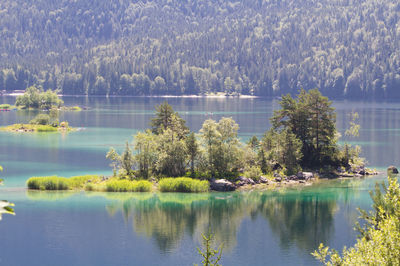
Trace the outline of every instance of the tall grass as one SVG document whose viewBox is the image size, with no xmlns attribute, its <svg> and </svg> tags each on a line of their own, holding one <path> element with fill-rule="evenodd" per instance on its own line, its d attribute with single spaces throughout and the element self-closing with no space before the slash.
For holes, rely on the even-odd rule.
<svg viewBox="0 0 400 266">
<path fill-rule="evenodd" d="M 119 180 L 121 179 L 111 179 L 106 182 L 106 191 L 111 192 L 150 192 L 152 187 L 152 183 L 146 180 L 135 181 L 131 181 L 126 179 Z"/>
<path fill-rule="evenodd" d="M 42 190 L 62 190 L 75 189 L 84 188 L 84 185 L 89 182 L 98 182 L 100 179 L 100 177 L 95 175 L 87 175 L 85 176 L 78 176 L 69 178 L 53 176 L 47 177 L 32 177 L 27 180 L 27 185 L 29 189 Z"/>
<path fill-rule="evenodd" d="M 161 192 L 207 192 L 209 189 L 209 182 L 205 180 L 203 181 L 185 177 L 180 177 L 182 178 L 165 178 L 160 180 L 159 184 L 159 188 Z"/>
</svg>

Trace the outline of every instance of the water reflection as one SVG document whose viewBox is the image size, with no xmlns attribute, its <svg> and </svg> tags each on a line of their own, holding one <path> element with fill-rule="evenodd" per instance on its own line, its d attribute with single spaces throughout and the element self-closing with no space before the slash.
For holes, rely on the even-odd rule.
<svg viewBox="0 0 400 266">
<path fill-rule="evenodd" d="M 261 217 L 267 221 L 271 230 L 279 237 L 282 248 L 289 248 L 292 243 L 305 251 L 317 247 L 319 243 L 328 241 L 333 231 L 333 221 L 334 215 L 338 208 L 336 203 L 337 197 L 334 193 L 322 194 L 310 194 L 299 191 L 289 192 L 261 192 L 220 194 L 216 193 L 204 194 L 176 194 L 170 193 L 148 195 L 141 197 L 132 198 L 114 201 L 106 206 L 107 210 L 112 217 L 120 212 L 124 215 L 126 221 L 132 221 L 134 231 L 149 238 L 154 239 L 159 249 L 163 252 L 169 252 L 177 248 L 186 234 L 200 243 L 202 234 L 210 229 L 214 234 L 218 243 L 224 243 L 225 249 L 232 250 L 237 244 L 237 237 L 240 226 L 245 218 L 256 219 Z"/>
</svg>

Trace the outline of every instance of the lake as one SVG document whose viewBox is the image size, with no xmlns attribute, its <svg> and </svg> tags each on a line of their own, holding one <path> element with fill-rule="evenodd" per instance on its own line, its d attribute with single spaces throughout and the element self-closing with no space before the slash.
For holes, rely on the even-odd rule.
<svg viewBox="0 0 400 266">
<path fill-rule="evenodd" d="M 270 127 L 269 118 L 279 105 L 277 100 L 260 98 L 183 98 L 109 97 L 62 97 L 67 106 L 78 105 L 90 108 L 80 112 L 62 112 L 59 120 L 67 120 L 71 126 L 83 129 L 66 134 L 49 133 L 23 134 L 0 132 L 0 164 L 5 168 L 0 176 L 5 179 L 5 186 L 0 187 L 0 200 L 5 199 L 15 203 L 16 216 L 3 215 L 0 225 L 0 265 L 191 265 L 202 262 L 195 248 L 201 245 L 201 234 L 211 230 L 215 235 L 217 244 L 224 243 L 222 265 L 318 265 L 310 254 L 322 242 L 337 249 L 354 244 L 357 235 L 353 228 L 358 216 L 357 207 L 368 209 L 371 203 L 368 192 L 373 188 L 376 181 L 386 180 L 384 175 L 360 179 L 324 181 L 309 187 L 264 192 L 188 194 L 112 193 L 33 192 L 25 190 L 25 182 L 29 177 L 49 175 L 68 176 L 87 174 L 112 175 L 111 169 L 105 155 L 111 145 L 121 152 L 126 141 L 131 142 L 135 133 L 146 128 L 154 112 L 155 105 L 167 100 L 184 119 L 192 130 L 198 131 L 205 119 L 219 119 L 223 117 L 233 117 L 240 126 L 239 136 L 244 141 L 253 135 L 260 136 Z M 337 128 L 343 136 L 349 121 L 348 113 L 355 111 L 359 113 L 361 126 L 360 137 L 354 140 L 342 138 L 341 140 L 360 145 L 370 167 L 383 171 L 389 165 L 399 165 L 400 151 L 400 104 L 396 102 L 379 103 L 375 102 L 333 101 L 337 111 Z M 0 112 L 0 125 L 27 122 L 35 116 L 36 112 L 20 111 Z M 15 97 L 1 96 L 0 103 L 14 103 Z"/>
</svg>

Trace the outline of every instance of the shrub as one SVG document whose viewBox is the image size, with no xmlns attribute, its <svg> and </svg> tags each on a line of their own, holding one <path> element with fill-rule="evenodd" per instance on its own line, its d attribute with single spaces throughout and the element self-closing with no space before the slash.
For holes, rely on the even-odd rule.
<svg viewBox="0 0 400 266">
<path fill-rule="evenodd" d="M 0 104 L 0 109 L 5 109 L 6 110 L 10 109 L 11 105 L 9 104 Z"/>
<path fill-rule="evenodd" d="M 146 180 L 136 181 L 132 181 L 125 179 L 111 179 L 106 182 L 106 191 L 111 192 L 150 192 L 152 187 L 152 183 Z"/>
<path fill-rule="evenodd" d="M 46 190 L 65 190 L 69 189 L 68 185 L 68 181 L 67 178 L 60 177 L 54 176 L 50 176 L 52 177 L 33 177 L 29 179 L 28 178 L 27 185 L 29 189 Z"/>
<path fill-rule="evenodd" d="M 255 181 L 258 181 L 260 177 L 262 174 L 262 172 L 260 168 L 256 166 L 251 166 L 244 172 L 244 175 L 246 178 L 250 178 Z"/>
<path fill-rule="evenodd" d="M 75 106 L 71 107 L 71 110 L 74 111 L 81 111 L 82 109 L 82 108 L 78 106 Z"/>
<path fill-rule="evenodd" d="M 37 131 L 40 132 L 52 132 L 57 131 L 57 128 L 54 127 L 50 125 L 38 125 L 36 128 Z"/>
<path fill-rule="evenodd" d="M 160 191 L 165 192 L 207 192 L 209 189 L 209 182 L 205 180 L 201 181 L 190 178 L 184 177 L 180 177 L 182 178 L 165 178 L 160 180 L 159 185 Z"/>
<path fill-rule="evenodd" d="M 47 177 L 33 177 L 28 179 L 27 183 L 28 189 L 45 190 L 61 190 L 76 189 L 83 188 L 87 182 L 97 182 L 101 179 L 97 176 L 91 175 L 87 175 L 85 176 L 78 176 L 69 178 L 53 176 Z"/>
<path fill-rule="evenodd" d="M 41 125 L 49 125 L 50 123 L 50 116 L 46 114 L 40 114 L 38 115 L 33 119 L 29 122 L 30 124 Z"/>
</svg>

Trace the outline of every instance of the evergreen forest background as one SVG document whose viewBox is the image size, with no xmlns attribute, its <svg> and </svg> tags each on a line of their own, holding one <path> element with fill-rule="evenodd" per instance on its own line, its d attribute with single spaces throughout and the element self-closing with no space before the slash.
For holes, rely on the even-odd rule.
<svg viewBox="0 0 400 266">
<path fill-rule="evenodd" d="M 89 95 L 182 95 L 220 93 L 265 96 L 274 96 L 286 93 L 297 93 L 300 88 L 308 89 L 319 88 L 324 95 L 337 98 L 400 98 L 400 3 L 392 0 L 221 0 L 121 0 L 115 1 L 93 0 L 1 0 L 0 5 L 0 89 L 9 91 L 20 90 L 32 85 L 41 86 L 44 90 L 55 89 L 66 95 L 76 94 Z"/>
</svg>

